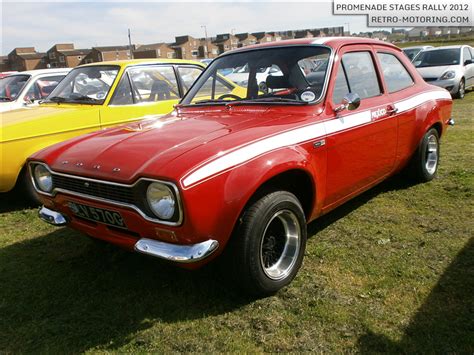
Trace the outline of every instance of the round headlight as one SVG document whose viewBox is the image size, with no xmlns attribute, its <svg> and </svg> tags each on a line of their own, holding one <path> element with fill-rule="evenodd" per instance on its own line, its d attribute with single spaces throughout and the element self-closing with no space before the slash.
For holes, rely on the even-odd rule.
<svg viewBox="0 0 474 355">
<path fill-rule="evenodd" d="M 34 169 L 34 177 L 36 184 L 38 188 L 39 189 L 44 192 L 51 192 L 53 187 L 52 177 L 50 172 L 49 171 L 45 166 L 41 165 L 36 165 Z"/>
<path fill-rule="evenodd" d="M 153 213 L 159 218 L 164 220 L 168 220 L 172 218 L 175 212 L 175 206 L 176 204 L 175 197 L 172 191 L 167 185 L 157 182 L 153 182 L 148 186 L 146 195 L 148 204 Z"/>
</svg>

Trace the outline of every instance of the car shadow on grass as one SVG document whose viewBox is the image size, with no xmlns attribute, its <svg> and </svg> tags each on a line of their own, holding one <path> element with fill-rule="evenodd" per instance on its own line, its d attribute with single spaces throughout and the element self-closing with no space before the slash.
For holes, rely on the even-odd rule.
<svg viewBox="0 0 474 355">
<path fill-rule="evenodd" d="M 308 237 L 310 238 L 319 232 L 323 231 L 332 224 L 365 204 L 377 196 L 387 192 L 407 189 L 416 185 L 400 173 L 389 178 L 388 179 L 358 196 L 346 202 L 342 205 L 333 210 L 327 214 L 319 218 L 308 225 Z"/>
<path fill-rule="evenodd" d="M 26 209 L 36 207 L 33 203 L 29 202 L 28 198 L 22 192 L 15 188 L 15 189 L 9 192 L 5 193 L 0 193 L 0 214 L 5 213 Z"/>
<path fill-rule="evenodd" d="M 17 243 L 0 249 L 0 352 L 13 353 L 21 352 L 76 353 L 99 346 L 114 349 L 130 342 L 135 333 L 148 328 L 159 322 L 168 323 L 197 319 L 228 312 L 248 304 L 251 300 L 238 295 L 223 284 L 214 269 L 208 267 L 194 272 L 183 270 L 149 257 L 123 251 L 112 246 L 98 245 L 85 236 L 66 228 L 61 228 L 47 235 Z"/>
<path fill-rule="evenodd" d="M 388 352 L 393 353 L 419 353 L 422 348 L 424 353 L 463 353 L 470 354 L 474 353 L 474 238 L 471 238 L 440 278 L 438 282 L 404 331 L 404 335 L 400 341 L 394 341 L 382 334 L 377 334 L 370 330 L 358 339 L 360 353 Z"/>
</svg>

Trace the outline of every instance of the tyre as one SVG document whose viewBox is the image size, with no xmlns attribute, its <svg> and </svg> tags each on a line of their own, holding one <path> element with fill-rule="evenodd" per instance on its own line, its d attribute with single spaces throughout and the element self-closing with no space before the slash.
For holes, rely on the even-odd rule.
<svg viewBox="0 0 474 355">
<path fill-rule="evenodd" d="M 284 191 L 277 191 L 264 196 L 249 206 L 244 212 L 237 227 L 229 246 L 231 255 L 228 255 L 232 267 L 233 281 L 237 281 L 237 286 L 247 293 L 256 296 L 265 296 L 273 294 L 291 282 L 301 266 L 306 244 L 307 235 L 305 215 L 298 199 L 291 193 Z"/>
<path fill-rule="evenodd" d="M 40 198 L 33 185 L 30 174 L 28 169 L 24 168 L 21 173 L 19 181 L 16 183 L 19 183 L 21 192 L 24 196 L 28 204 L 33 206 L 37 206 L 41 204 Z"/>
<path fill-rule="evenodd" d="M 440 148 L 438 130 L 432 128 L 426 132 L 408 167 L 408 174 L 417 182 L 427 182 L 432 180 L 436 176 L 438 168 Z"/>
<path fill-rule="evenodd" d="M 463 99 L 465 95 L 465 83 L 464 78 L 462 78 L 459 84 L 458 90 L 454 96 L 458 99 Z"/>
</svg>

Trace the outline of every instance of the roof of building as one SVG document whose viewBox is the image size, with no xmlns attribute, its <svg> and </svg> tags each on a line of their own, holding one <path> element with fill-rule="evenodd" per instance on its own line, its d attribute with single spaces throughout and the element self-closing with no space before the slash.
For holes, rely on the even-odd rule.
<svg viewBox="0 0 474 355">
<path fill-rule="evenodd" d="M 92 49 L 102 52 L 118 51 L 129 50 L 129 46 L 127 45 L 123 45 L 125 46 L 110 46 L 92 47 Z M 132 44 L 132 49 L 133 51 L 134 47 Z"/>
<path fill-rule="evenodd" d="M 164 45 L 168 45 L 168 43 L 164 42 L 158 42 L 160 43 L 155 43 L 143 45 L 139 46 L 135 51 L 141 51 L 154 50 Z"/>
<path fill-rule="evenodd" d="M 64 55 L 69 56 L 86 55 L 88 54 L 93 50 L 89 49 L 76 49 L 72 50 L 59 50 L 58 52 L 62 53 Z"/>
<path fill-rule="evenodd" d="M 36 52 L 38 53 L 29 53 L 23 54 L 24 53 L 19 53 L 16 55 L 22 58 L 27 60 L 30 59 L 40 59 L 46 56 L 46 53 L 40 53 Z"/>
</svg>

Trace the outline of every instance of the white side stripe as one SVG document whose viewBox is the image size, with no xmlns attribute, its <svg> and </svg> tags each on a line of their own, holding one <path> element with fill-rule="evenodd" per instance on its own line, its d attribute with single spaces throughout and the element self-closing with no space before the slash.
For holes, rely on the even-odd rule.
<svg viewBox="0 0 474 355">
<path fill-rule="evenodd" d="M 350 114 L 339 118 L 302 127 L 265 138 L 241 147 L 227 153 L 222 152 L 213 160 L 202 165 L 192 172 L 182 180 L 183 187 L 187 187 L 205 179 L 248 161 L 261 155 L 277 149 L 297 144 L 362 125 L 372 122 L 371 117 L 371 109 L 354 114 Z M 435 91 L 420 94 L 398 102 L 394 104 L 400 113 L 416 107 L 430 100 L 443 99 L 451 99 L 449 92 Z"/>
<path fill-rule="evenodd" d="M 199 168 L 183 180 L 183 185 L 186 187 L 215 174 L 240 164 L 267 152 L 280 148 L 303 142 L 317 137 L 324 136 L 324 127 L 322 123 L 312 125 L 303 127 L 276 135 L 250 144 L 241 148 L 219 157 L 213 161 Z"/>
<path fill-rule="evenodd" d="M 451 100 L 451 96 L 449 92 L 445 91 L 433 91 L 431 92 L 423 93 L 415 96 L 408 99 L 403 100 L 396 103 L 395 106 L 398 110 L 398 112 L 403 112 L 418 106 L 428 101 L 432 100 L 443 99 L 447 99 Z"/>
</svg>

